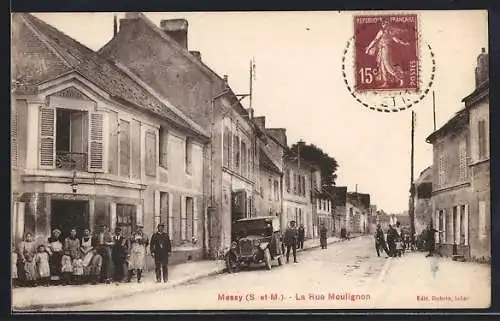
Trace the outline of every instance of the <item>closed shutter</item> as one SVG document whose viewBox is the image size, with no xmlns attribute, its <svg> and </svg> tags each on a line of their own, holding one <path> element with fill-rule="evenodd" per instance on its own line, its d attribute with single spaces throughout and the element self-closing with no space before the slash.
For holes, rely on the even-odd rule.
<svg viewBox="0 0 500 321">
<path fill-rule="evenodd" d="M 469 227 L 469 205 L 467 204 L 465 205 L 464 218 L 464 244 L 467 245 L 468 245 Z"/>
<path fill-rule="evenodd" d="M 44 107 L 40 107 L 40 150 L 39 148 L 40 155 L 39 164 L 41 168 L 54 168 L 55 158 L 55 139 L 56 113 L 56 109 L 52 108 Z"/>
<path fill-rule="evenodd" d="M 197 198 L 193 198 L 193 231 L 192 229 L 193 238 L 198 239 L 198 223 L 199 225 L 198 209 Z"/>
<path fill-rule="evenodd" d="M 447 228 L 446 221 L 447 221 L 446 219 L 447 211 L 445 210 L 443 210 L 443 241 L 442 243 L 445 244 L 447 243 L 446 226 Z"/>
<path fill-rule="evenodd" d="M 100 113 L 90 113 L 89 130 L 89 164 L 88 168 L 89 172 L 102 172 L 104 169 L 104 143 L 103 139 L 104 123 L 104 114 Z"/>
<path fill-rule="evenodd" d="M 181 202 L 181 220 L 180 224 L 181 232 L 181 240 L 186 240 L 187 219 L 186 206 L 186 201 L 185 197 L 181 196 L 180 198 Z"/>
<path fill-rule="evenodd" d="M 168 197 L 168 231 L 170 239 L 173 240 L 174 236 L 174 219 L 172 210 L 173 202 L 171 201 L 172 199 L 172 195 L 171 193 L 167 193 Z"/>
</svg>

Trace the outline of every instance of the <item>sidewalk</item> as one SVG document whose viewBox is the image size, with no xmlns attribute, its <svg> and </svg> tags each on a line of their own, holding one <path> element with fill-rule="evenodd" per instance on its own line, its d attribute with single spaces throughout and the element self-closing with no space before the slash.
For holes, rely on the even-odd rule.
<svg viewBox="0 0 500 321">
<path fill-rule="evenodd" d="M 141 293 L 160 291 L 190 282 L 195 280 L 222 273 L 225 269 L 225 261 L 197 261 L 186 263 L 169 266 L 169 283 L 155 283 L 154 271 L 150 271 L 143 276 L 142 283 L 138 284 L 135 279 L 130 283 L 111 284 L 58 286 L 27 288 L 16 288 L 12 290 L 12 311 L 29 311 L 56 308 L 67 308 L 75 306 L 91 304 L 97 302 L 132 296 Z M 304 242 L 304 251 L 314 249 L 320 247 L 319 239 L 309 239 Z M 342 241 L 336 237 L 330 237 L 327 241 L 328 245 Z"/>
<path fill-rule="evenodd" d="M 446 257 L 425 257 L 426 253 L 418 252 L 404 254 L 401 258 L 391 258 L 387 261 L 386 266 L 380 276 L 378 286 L 378 292 L 376 296 L 375 308 L 416 308 L 420 309 L 443 308 L 483 308 L 488 307 L 491 301 L 491 266 L 484 264 L 465 262 L 458 262 Z"/>
<path fill-rule="evenodd" d="M 122 298 L 135 295 L 141 293 L 158 291 L 167 289 L 199 279 L 220 273 L 224 270 L 225 266 L 224 261 L 198 261 L 169 266 L 169 279 L 168 283 L 155 283 L 154 271 L 148 273 L 143 276 L 142 283 L 138 284 L 134 278 L 131 283 L 87 285 L 53 286 L 47 287 L 25 288 L 16 288 L 12 290 L 12 311 L 27 311 L 40 310 L 44 308 L 62 308 L 90 304 L 101 301 L 105 301 L 117 298 Z"/>
</svg>

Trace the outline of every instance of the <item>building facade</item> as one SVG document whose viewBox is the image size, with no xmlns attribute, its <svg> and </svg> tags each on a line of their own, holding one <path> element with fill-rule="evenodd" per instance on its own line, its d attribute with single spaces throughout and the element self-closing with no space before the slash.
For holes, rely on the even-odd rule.
<svg viewBox="0 0 500 321">
<path fill-rule="evenodd" d="M 442 127 L 428 137 L 427 141 L 433 145 L 434 155 L 432 188 L 433 224 L 440 232 L 437 238 L 443 253 L 452 256 L 461 256 L 466 259 L 489 260 L 491 256 L 490 251 L 490 240 L 491 230 L 490 207 L 489 134 L 489 109 L 488 94 L 489 90 L 488 71 L 488 59 L 484 49 L 478 57 L 478 65 L 476 69 L 476 89 L 464 99 L 465 107 L 458 112 Z"/>
<path fill-rule="evenodd" d="M 231 91 L 226 77 L 221 77 L 205 64 L 200 52 L 188 50 L 188 23 L 185 19 L 162 20 L 159 28 L 141 13 L 127 13 L 125 19 L 120 20 L 119 32 L 98 52 L 117 64 L 124 65 L 139 77 L 143 82 L 181 108 L 184 113 L 209 133 L 210 141 L 208 154 L 206 155 L 204 170 L 205 189 L 208 200 L 206 206 L 200 209 L 205 218 L 207 232 L 203 241 L 207 257 L 214 257 L 231 245 L 231 224 L 234 219 L 251 215 L 255 212 L 255 194 L 259 178 L 259 150 L 257 140 L 260 133 L 251 120 L 252 114 L 243 108 L 238 97 Z"/>
<path fill-rule="evenodd" d="M 414 203 L 414 210 L 415 234 L 420 235 L 432 221 L 433 214 L 431 198 L 432 194 L 432 167 L 428 167 L 420 173 L 419 177 L 415 180 L 414 185 L 415 190 Z"/>
<path fill-rule="evenodd" d="M 85 228 L 95 230 L 100 225 L 122 228 L 125 235 L 130 234 L 140 222 L 144 225 L 146 233 L 151 234 L 159 222 L 165 222 L 174 244 L 174 259 L 185 256 L 175 251 L 186 245 L 189 249 L 187 256 L 193 259 L 201 257 L 201 242 L 204 232 L 202 211 L 205 201 L 203 195 L 204 155 L 209 136 L 202 128 L 167 101 L 141 84 L 128 69 L 119 67 L 30 14 L 13 14 L 13 71 L 14 83 L 12 111 L 12 145 L 13 227 L 15 239 L 20 239 L 25 232 L 32 232 L 39 241 L 45 241 L 52 229 L 59 228 L 65 236 L 74 227 L 80 236 Z"/>
</svg>

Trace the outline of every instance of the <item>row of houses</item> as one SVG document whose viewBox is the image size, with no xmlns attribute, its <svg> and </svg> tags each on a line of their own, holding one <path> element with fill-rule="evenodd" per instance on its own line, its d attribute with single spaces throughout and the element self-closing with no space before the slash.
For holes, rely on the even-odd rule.
<svg viewBox="0 0 500 321">
<path fill-rule="evenodd" d="M 305 225 L 306 237 L 317 237 L 320 224 L 325 223 L 334 231 L 331 198 L 322 192 L 321 176 L 318 167 L 303 160 L 289 148 L 285 128 L 266 128 L 265 117 L 254 117 L 253 109 L 246 109 L 229 86 L 227 76 L 221 77 L 203 62 L 201 53 L 188 48 L 188 22 L 182 19 L 164 20 L 157 26 L 141 13 L 129 13 L 114 26 L 114 37 L 96 53 L 30 13 L 14 13 L 12 17 L 12 72 L 13 76 L 11 118 L 12 206 L 13 239 L 18 240 L 28 231 L 40 240 L 46 239 L 55 227 L 66 233 L 75 227 L 80 235 L 85 228 L 96 230 L 100 226 L 121 227 L 125 234 L 130 234 L 138 223 L 144 225 L 146 233 L 152 234 L 159 222 L 165 223 L 173 244 L 172 263 L 214 257 L 231 243 L 231 223 L 238 218 L 271 215 L 280 217 L 282 230 L 291 219 Z"/>
<path fill-rule="evenodd" d="M 477 65 L 475 69 L 475 90 L 462 100 L 464 106 L 440 128 L 427 137 L 427 142 L 433 145 L 433 164 L 422 172 L 414 183 L 415 193 L 415 222 L 416 232 L 420 233 L 427 226 L 432 224 L 435 229 L 441 231 L 435 236 L 443 254 L 481 261 L 489 261 L 491 257 L 490 169 L 489 128 L 489 77 L 488 52 L 483 48 L 477 59 Z"/>
</svg>

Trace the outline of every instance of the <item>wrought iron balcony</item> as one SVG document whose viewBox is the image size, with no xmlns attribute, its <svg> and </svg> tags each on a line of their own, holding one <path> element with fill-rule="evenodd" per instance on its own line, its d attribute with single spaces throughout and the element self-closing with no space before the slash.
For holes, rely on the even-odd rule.
<svg viewBox="0 0 500 321">
<path fill-rule="evenodd" d="M 87 167 L 87 153 L 79 153 L 63 151 L 56 151 L 56 168 L 60 169 L 69 170 L 75 170 L 86 171 Z"/>
</svg>

